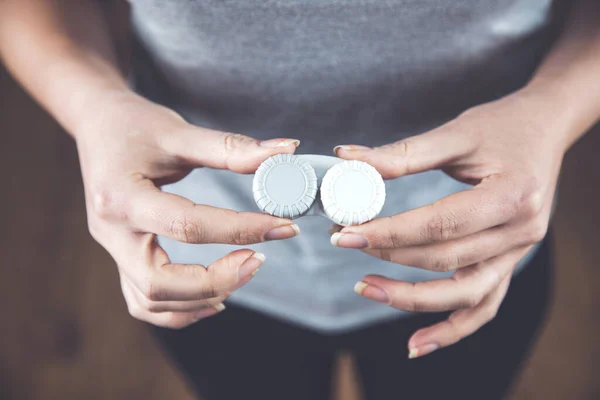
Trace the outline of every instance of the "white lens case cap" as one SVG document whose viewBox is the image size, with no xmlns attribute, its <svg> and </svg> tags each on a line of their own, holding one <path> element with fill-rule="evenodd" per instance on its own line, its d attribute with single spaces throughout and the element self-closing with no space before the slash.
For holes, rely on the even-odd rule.
<svg viewBox="0 0 600 400">
<path fill-rule="evenodd" d="M 335 223 L 344 226 L 361 224 L 371 220 L 380 213 L 385 201 L 385 185 L 379 173 L 369 164 L 356 160 L 343 160 L 336 157 L 317 155 L 303 155 L 281 154 L 269 158 L 262 163 L 257 170 L 253 180 L 253 194 L 257 205 L 263 212 L 280 217 L 292 219 L 307 215 L 318 215 L 328 218 Z M 316 198 L 319 190 L 320 196 Z"/>
<path fill-rule="evenodd" d="M 367 222 L 375 218 L 381 211 L 385 202 L 385 185 L 381 176 L 375 168 L 364 162 L 356 160 L 346 160 L 330 168 L 325 175 L 320 187 L 320 197 L 325 214 L 328 218 L 337 224 L 342 226 L 357 225 Z"/>
</svg>

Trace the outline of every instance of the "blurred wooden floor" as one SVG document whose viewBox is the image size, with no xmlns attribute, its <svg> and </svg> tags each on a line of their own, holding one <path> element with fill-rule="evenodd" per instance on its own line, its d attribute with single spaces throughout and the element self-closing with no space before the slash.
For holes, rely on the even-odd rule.
<svg viewBox="0 0 600 400">
<path fill-rule="evenodd" d="M 0 399 L 144 399 L 148 400 L 169 399 L 188 400 L 192 399 L 179 375 L 158 351 L 143 325 L 128 317 L 118 285 L 116 270 L 111 259 L 87 234 L 83 196 L 74 143 L 0 70 L 0 181 L 2 185 L 0 200 L 0 253 L 2 257 L 0 280 Z M 511 400 L 600 399 L 600 339 L 600 299 L 595 290 L 600 281 L 600 244 L 598 240 L 600 185 L 600 129 L 575 146 L 565 161 L 560 204 L 555 220 L 558 249 L 558 272 L 555 303 L 545 331 L 513 392 Z M 342 362 L 344 373 L 339 376 L 337 399 L 356 400 L 350 362 L 345 357 Z"/>
</svg>

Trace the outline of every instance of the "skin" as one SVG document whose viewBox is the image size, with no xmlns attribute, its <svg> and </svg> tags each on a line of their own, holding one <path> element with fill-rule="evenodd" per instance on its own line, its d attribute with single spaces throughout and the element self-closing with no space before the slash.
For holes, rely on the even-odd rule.
<svg viewBox="0 0 600 400">
<path fill-rule="evenodd" d="M 382 276 L 368 275 L 354 287 L 360 295 L 402 310 L 422 312 L 453 311 L 447 320 L 419 330 L 409 339 L 409 358 L 418 357 L 454 343 L 471 334 L 493 319 L 509 287 L 511 275 L 517 263 L 532 247 L 546 236 L 562 160 L 567 149 L 600 118 L 600 24 L 600 2 L 584 1 L 578 5 L 562 39 L 526 87 L 499 100 L 469 109 L 450 122 L 429 132 L 377 148 L 343 144 L 334 150 L 340 158 L 361 160 L 372 164 L 386 180 L 438 168 L 459 181 L 474 184 L 472 189 L 451 195 L 427 206 L 353 227 L 337 228 L 332 237 L 332 244 L 348 248 L 359 248 L 372 256 L 396 263 L 436 271 L 456 271 L 451 278 L 412 283 L 389 279 Z"/>
<path fill-rule="evenodd" d="M 172 264 L 154 239 L 159 234 L 190 243 L 221 243 L 246 244 L 291 237 L 299 233 L 291 221 L 260 214 L 240 213 L 199 205 L 157 189 L 161 184 L 178 181 L 195 167 L 223 168 L 242 173 L 252 173 L 261 161 L 277 153 L 293 153 L 299 142 L 281 137 L 262 143 L 245 136 L 208 130 L 190 125 L 178 115 L 131 92 L 127 86 L 101 13 L 94 1 L 62 2 L 46 0 L 0 0 L 0 54 L 12 74 L 74 137 L 80 155 L 91 235 L 116 259 L 127 306 L 134 317 L 156 325 L 179 329 L 222 310 L 222 301 L 251 278 L 265 257 L 248 250 L 235 251 L 209 266 Z M 468 110 L 449 123 L 430 132 L 375 149 L 346 144 L 335 149 L 339 158 L 367 160 L 388 179 L 431 169 L 441 169 L 456 179 L 475 184 L 473 189 L 450 196 L 431 205 L 391 217 L 340 230 L 332 236 L 332 243 L 340 247 L 361 248 L 371 255 L 394 262 L 438 271 L 457 270 L 452 278 L 415 284 L 369 275 L 357 284 L 356 290 L 365 297 L 411 311 L 455 310 L 447 321 L 417 331 L 408 343 L 411 358 L 454 343 L 477 330 L 494 316 L 508 288 L 513 267 L 533 245 L 545 236 L 563 154 L 600 116 L 600 34 L 597 24 L 598 2 L 583 0 L 560 42 L 525 88 L 500 100 Z"/>
<path fill-rule="evenodd" d="M 90 234 L 111 254 L 117 264 L 122 288 L 131 316 L 162 327 L 181 328 L 225 309 L 222 302 L 234 291 L 249 281 L 264 261 L 266 256 L 247 249 L 237 250 L 207 266 L 173 264 L 155 240 L 157 234 L 187 243 L 223 243 L 241 245 L 293 237 L 300 232 L 292 221 L 257 213 L 242 213 L 196 204 L 182 197 L 161 192 L 158 186 L 177 181 L 197 167 L 226 169 L 239 173 L 252 173 L 266 158 L 279 153 L 293 153 L 300 142 L 292 139 L 278 138 L 260 142 L 247 136 L 205 129 L 190 125 L 171 110 L 153 103 L 131 92 L 118 65 L 101 10 L 91 1 L 63 2 L 32 0 L 4 1 L 0 2 L 0 49 L 4 62 L 16 77 L 62 124 L 76 141 L 84 184 Z"/>
</svg>

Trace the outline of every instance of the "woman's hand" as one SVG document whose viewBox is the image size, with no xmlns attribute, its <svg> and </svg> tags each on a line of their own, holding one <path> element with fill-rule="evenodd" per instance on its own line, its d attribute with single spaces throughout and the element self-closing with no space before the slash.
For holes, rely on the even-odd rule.
<svg viewBox="0 0 600 400">
<path fill-rule="evenodd" d="M 275 139 L 261 142 L 245 136 L 202 129 L 188 124 L 176 113 L 132 94 L 119 93 L 99 101 L 92 118 L 83 119 L 77 128 L 76 137 L 85 187 L 89 229 L 93 237 L 110 253 L 117 263 L 123 292 L 132 316 L 159 326 L 181 328 L 223 309 L 222 301 L 234 290 L 249 281 L 264 260 L 264 255 L 247 250 L 237 250 L 208 266 L 172 264 L 164 250 L 159 247 L 155 239 L 159 235 L 189 243 L 225 243 L 241 245 L 293 237 L 298 233 L 297 227 L 289 220 L 256 213 L 243 213 L 196 204 L 187 199 L 160 191 L 158 186 L 179 180 L 196 167 L 227 169 L 240 173 L 252 173 L 264 159 L 278 153 L 293 153 L 299 141 L 288 139 Z"/>
<path fill-rule="evenodd" d="M 335 150 L 339 158 L 364 160 L 375 167 L 387 179 L 434 169 L 441 169 L 455 179 L 476 185 L 471 189 L 451 195 L 432 204 L 390 217 L 377 219 L 360 226 L 347 227 L 332 235 L 332 243 L 340 247 L 364 249 L 366 253 L 390 262 L 436 271 L 456 271 L 451 278 L 415 283 L 391 280 L 381 276 L 368 275 L 354 289 L 363 296 L 403 310 L 421 312 L 454 311 L 446 321 L 417 331 L 409 341 L 410 358 L 420 356 L 452 344 L 473 333 L 495 316 L 508 288 L 512 272 L 518 262 L 534 244 L 542 240 L 546 234 L 561 163 L 566 148 L 559 110 L 550 109 L 541 95 L 521 92 L 469 110 L 454 120 L 430 132 L 373 149 L 351 145 L 338 146 Z"/>
</svg>

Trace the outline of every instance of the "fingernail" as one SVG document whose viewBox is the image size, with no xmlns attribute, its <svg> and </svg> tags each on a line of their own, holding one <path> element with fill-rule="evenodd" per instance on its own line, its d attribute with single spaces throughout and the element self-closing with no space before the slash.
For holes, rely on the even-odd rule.
<svg viewBox="0 0 600 400">
<path fill-rule="evenodd" d="M 412 347 L 409 351 L 408 359 L 412 359 L 426 355 L 431 353 L 438 349 L 440 347 L 436 344 L 427 344 L 422 346 L 413 348 Z"/>
<path fill-rule="evenodd" d="M 337 232 L 332 235 L 330 240 L 332 245 L 340 247 L 349 248 L 360 249 L 368 247 L 368 241 L 363 235 L 354 233 L 347 233 Z"/>
<path fill-rule="evenodd" d="M 380 302 L 386 304 L 390 304 L 389 296 L 387 294 L 384 290 L 378 287 L 369 284 L 363 281 L 360 281 L 355 284 L 354 290 L 356 293 L 366 298 Z"/>
<path fill-rule="evenodd" d="M 218 312 L 224 311 L 223 310 L 227 307 L 222 303 L 218 303 L 220 304 L 214 305 L 214 309 Z"/>
<path fill-rule="evenodd" d="M 265 234 L 264 239 L 268 241 L 273 240 L 279 240 L 291 238 L 296 236 L 300 234 L 300 228 L 295 224 L 290 224 L 292 225 L 281 226 L 270 230 Z"/>
<path fill-rule="evenodd" d="M 300 143 L 300 141 L 296 139 L 282 138 L 278 138 L 276 139 L 272 139 L 260 142 L 260 146 L 263 147 L 275 148 L 278 147 L 286 147 L 292 145 L 296 147 L 298 147 Z"/>
<path fill-rule="evenodd" d="M 333 151 L 336 156 L 337 156 L 339 151 L 341 150 L 348 151 L 360 151 L 371 150 L 371 148 L 369 147 L 358 145 L 337 145 L 339 146 L 334 147 Z"/>
<path fill-rule="evenodd" d="M 256 252 L 250 256 L 239 268 L 238 273 L 239 279 L 243 279 L 256 274 L 259 268 L 265 261 L 266 257 L 263 253 Z"/>
</svg>

